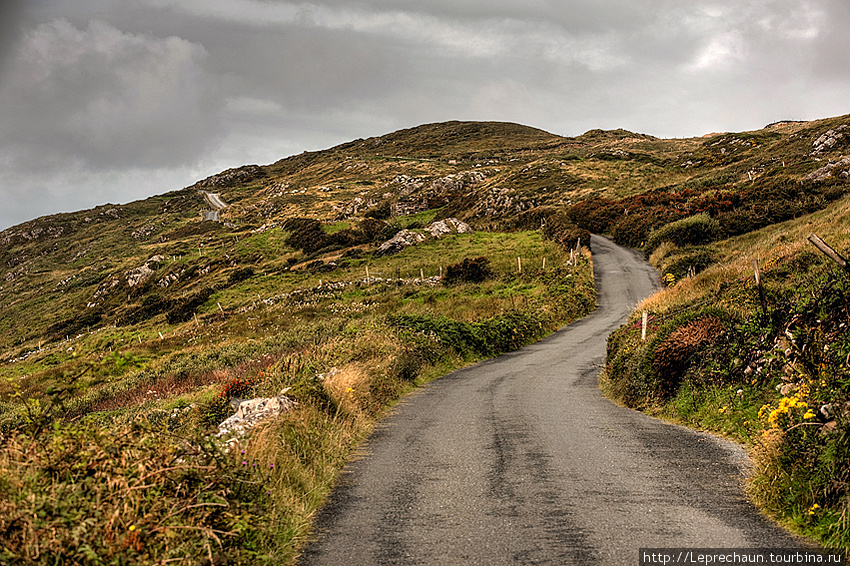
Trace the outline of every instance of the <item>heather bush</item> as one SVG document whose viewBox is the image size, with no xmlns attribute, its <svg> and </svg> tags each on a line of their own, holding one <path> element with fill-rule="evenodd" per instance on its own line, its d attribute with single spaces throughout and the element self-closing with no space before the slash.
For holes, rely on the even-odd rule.
<svg viewBox="0 0 850 566">
<path fill-rule="evenodd" d="M 665 399 L 675 393 L 694 355 L 704 346 L 715 340 L 719 339 L 723 330 L 723 323 L 716 316 L 708 315 L 691 321 L 686 324 L 675 329 L 656 347 L 652 364 L 658 377 L 658 396 Z"/>
<path fill-rule="evenodd" d="M 616 220 L 623 213 L 623 204 L 603 197 L 594 197 L 578 203 L 572 206 L 567 210 L 567 214 L 572 221 L 579 227 L 594 233 L 600 234 L 608 232 Z"/>
</svg>

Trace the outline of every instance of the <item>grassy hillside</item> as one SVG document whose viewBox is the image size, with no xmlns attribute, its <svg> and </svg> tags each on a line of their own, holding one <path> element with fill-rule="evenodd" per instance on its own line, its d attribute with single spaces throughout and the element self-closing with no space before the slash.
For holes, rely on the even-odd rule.
<svg viewBox="0 0 850 566">
<path fill-rule="evenodd" d="M 692 353 L 715 341 L 685 337 L 685 354 L 666 346 L 673 381 L 658 385 L 657 350 L 678 327 L 690 325 L 692 307 L 710 299 L 716 314 L 688 330 L 698 337 L 741 328 L 747 345 L 781 338 L 791 321 L 812 321 L 801 282 L 828 273 L 828 265 L 798 250 L 764 268 L 770 314 L 760 312 L 751 287 L 720 282 L 746 278 L 746 254 L 763 248 L 765 261 L 795 224 L 775 224 L 825 209 L 824 233 L 842 246 L 840 211 L 847 188 L 850 116 L 810 122 L 783 122 L 758 131 L 668 141 L 621 130 L 595 130 L 571 139 L 515 124 L 464 122 L 431 124 L 287 158 L 266 166 L 251 165 L 228 170 L 188 187 L 139 202 L 41 218 L 0 232 L 0 430 L 4 435 L 0 470 L 0 539 L 4 559 L 63 548 L 69 557 L 115 556 L 145 562 L 206 554 L 209 561 L 290 562 L 316 509 L 350 450 L 387 406 L 415 384 L 473 360 L 520 346 L 589 311 L 595 299 L 587 249 L 576 264 L 568 262 L 577 240 L 587 244 L 587 230 L 611 233 L 618 242 L 643 248 L 674 286 L 654 302 L 651 346 L 638 344 L 628 326 L 612 339 L 609 373 L 613 391 L 635 406 L 666 408 L 690 380 Z M 228 397 L 274 396 L 282 391 L 299 404 L 236 453 L 223 454 L 218 444 L 204 440 L 231 411 Z M 827 498 L 802 498 L 793 506 L 759 495 L 769 508 L 795 508 L 798 517 L 826 517 L 824 526 L 846 520 L 846 481 L 837 471 Z M 742 345 L 719 383 L 730 388 L 740 372 L 759 370 L 760 355 Z M 835 408 L 825 439 L 828 454 L 844 454 L 845 414 Z M 474 232 L 434 237 L 425 228 L 451 216 L 469 222 Z M 424 243 L 384 254 L 378 246 L 399 234 L 419 234 Z M 782 402 L 767 377 L 756 385 L 769 418 Z M 782 430 L 811 431 L 815 426 L 768 427 L 773 439 L 791 439 Z M 828 380 L 832 406 L 840 408 L 842 387 Z M 204 192 L 217 194 L 228 206 L 204 220 L 215 203 Z M 473 265 L 489 266 L 485 279 L 472 281 Z M 833 293 L 841 285 L 824 282 L 811 293 Z M 733 414 L 708 404 L 708 419 Z M 834 340 L 839 327 L 828 328 L 819 340 Z M 775 441 L 774 455 L 793 445 Z"/>
</svg>

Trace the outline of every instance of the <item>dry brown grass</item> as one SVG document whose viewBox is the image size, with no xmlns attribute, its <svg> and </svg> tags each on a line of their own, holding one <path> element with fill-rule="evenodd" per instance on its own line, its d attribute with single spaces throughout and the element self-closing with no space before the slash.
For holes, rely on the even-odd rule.
<svg viewBox="0 0 850 566">
<path fill-rule="evenodd" d="M 348 414 L 358 415 L 362 413 L 364 400 L 368 398 L 371 380 L 370 372 L 362 363 L 352 363 L 338 369 L 334 367 L 323 382 L 325 388 L 340 408 Z"/>
</svg>

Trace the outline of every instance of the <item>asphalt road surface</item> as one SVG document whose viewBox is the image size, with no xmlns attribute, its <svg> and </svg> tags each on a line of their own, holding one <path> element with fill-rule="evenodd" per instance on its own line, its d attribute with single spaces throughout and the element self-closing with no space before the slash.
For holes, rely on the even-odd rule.
<svg viewBox="0 0 850 566">
<path fill-rule="evenodd" d="M 765 519 L 746 499 L 742 490 L 747 456 L 739 447 L 714 437 L 664 423 L 607 401 L 597 389 L 597 377 L 605 356 L 607 335 L 621 324 L 638 302 L 659 287 L 658 274 L 637 254 L 594 235 L 592 242 L 600 306 L 593 314 L 526 348 L 444 376 L 404 399 L 361 449 L 362 455 L 348 466 L 317 521 L 313 539 L 298 562 L 302 566 L 463 565 L 497 566 L 502 565 L 637 565 L 639 547 L 801 547 L 801 543 Z"/>
</svg>

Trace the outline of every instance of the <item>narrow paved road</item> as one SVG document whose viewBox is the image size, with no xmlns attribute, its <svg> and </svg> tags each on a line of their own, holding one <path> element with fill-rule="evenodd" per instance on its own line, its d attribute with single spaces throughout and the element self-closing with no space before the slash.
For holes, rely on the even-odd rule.
<svg viewBox="0 0 850 566">
<path fill-rule="evenodd" d="M 222 210 L 228 206 L 221 198 L 219 194 L 206 191 L 200 191 L 204 196 L 206 201 L 213 209 L 218 211 Z"/>
<path fill-rule="evenodd" d="M 791 537 L 764 519 L 742 494 L 744 451 L 727 442 L 665 423 L 611 403 L 600 394 L 595 383 L 605 355 L 607 335 L 620 325 L 637 303 L 658 287 L 658 275 L 640 256 L 596 236 L 592 240 L 600 307 L 590 316 L 529 347 L 453 373 L 429 384 L 403 401 L 362 448 L 363 455 L 348 467 L 316 525 L 315 541 L 308 546 L 299 564 L 306 566 L 455 565 L 637 565 L 640 547 L 799 547 Z"/>
</svg>

